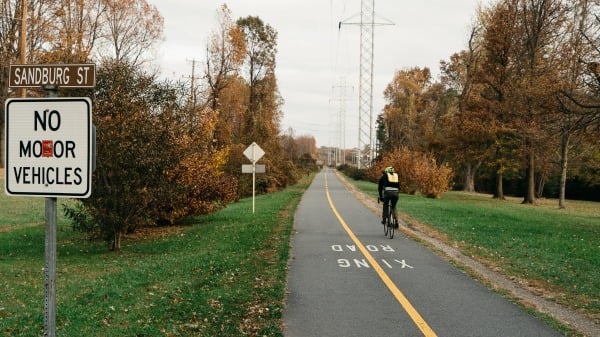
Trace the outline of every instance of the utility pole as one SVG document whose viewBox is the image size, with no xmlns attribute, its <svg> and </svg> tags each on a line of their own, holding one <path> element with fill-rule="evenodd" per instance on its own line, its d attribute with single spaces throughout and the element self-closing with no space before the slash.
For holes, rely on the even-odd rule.
<svg viewBox="0 0 600 337">
<path fill-rule="evenodd" d="M 360 22 L 353 22 L 339 21 L 339 29 L 343 24 L 359 25 L 361 29 L 360 32 L 360 45 L 359 98 L 359 119 L 358 142 L 358 156 L 357 165 L 360 170 L 362 164 L 369 166 L 374 158 L 374 141 L 375 135 L 373 131 L 373 81 L 374 27 L 377 25 L 390 25 L 394 24 L 390 22 L 378 23 L 375 22 L 375 7 L 374 0 L 361 0 L 361 5 Z M 364 148 L 369 152 L 365 156 L 362 152 Z"/>
<path fill-rule="evenodd" d="M 22 15 L 21 20 L 19 45 L 20 49 L 20 64 L 27 64 L 26 51 L 27 47 L 26 43 L 27 39 L 27 22 L 28 4 L 28 0 L 22 0 Z M 20 97 L 26 97 L 26 88 L 20 88 Z"/>
<path fill-rule="evenodd" d="M 192 60 L 187 60 L 192 63 L 191 82 L 190 100 L 195 108 L 197 102 L 195 84 L 195 65 L 198 60 L 194 59 L 190 59 Z"/>
</svg>

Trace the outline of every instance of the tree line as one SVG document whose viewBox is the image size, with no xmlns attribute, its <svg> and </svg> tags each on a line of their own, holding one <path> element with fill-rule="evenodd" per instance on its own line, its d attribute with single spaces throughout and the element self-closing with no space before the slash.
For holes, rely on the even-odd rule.
<svg viewBox="0 0 600 337">
<path fill-rule="evenodd" d="M 523 181 L 522 189 L 517 193 L 523 196 L 523 203 L 533 203 L 542 196 L 548 181 L 556 182 L 559 207 L 565 207 L 566 186 L 569 178 L 588 186 L 600 186 L 600 0 L 499 0 L 478 8 L 476 19 L 469 34 L 468 47 L 440 63 L 440 78 L 434 81 L 429 68 L 413 67 L 397 71 L 384 91 L 386 105 L 377 119 L 378 152 L 380 161 L 393 153 L 408 151 L 434 156 L 436 165 L 449 165 L 457 174 L 456 185 L 467 191 L 483 190 L 476 186 L 477 182 L 493 181 L 492 191 L 496 198 L 504 198 L 505 181 Z"/>
<path fill-rule="evenodd" d="M 241 174 L 241 165 L 249 163 L 242 152 L 254 141 L 267 153 L 260 161 L 266 166 L 266 173 L 257 175 L 256 187 L 258 193 L 271 192 L 295 183 L 301 175 L 317 169 L 315 161 L 316 143 L 312 136 L 295 136 L 292 129 L 283 134 L 280 129 L 282 98 L 278 91 L 276 74 L 277 31 L 258 17 L 248 16 L 233 20 L 228 6 L 218 7 L 214 29 L 209 35 L 201 79 L 175 81 L 160 79 L 153 63 L 153 51 L 162 38 L 163 19 L 158 10 L 144 0 L 28 0 L 26 61 L 31 64 L 58 63 L 93 63 L 97 64 L 96 85 L 93 89 L 60 90 L 61 95 L 92 97 L 93 122 L 97 129 L 97 167 L 92 177 L 92 196 L 65 208 L 65 212 L 73 221 L 75 228 L 108 241 L 112 250 L 120 250 L 122 236 L 142 226 L 171 225 L 186 217 L 213 212 L 251 193 L 251 176 Z M 18 94 L 8 89 L 8 67 L 20 60 L 19 31 L 23 1 L 0 0 L 0 89 L 3 100 Z M 27 93 L 28 97 L 43 96 L 43 91 L 30 89 Z"/>
</svg>

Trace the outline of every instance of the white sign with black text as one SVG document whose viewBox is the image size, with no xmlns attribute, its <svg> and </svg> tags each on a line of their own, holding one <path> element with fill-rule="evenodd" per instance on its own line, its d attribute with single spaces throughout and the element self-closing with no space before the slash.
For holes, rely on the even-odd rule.
<svg viewBox="0 0 600 337">
<path fill-rule="evenodd" d="M 6 100 L 5 109 L 5 191 L 8 195 L 25 196 L 88 198 L 91 193 L 92 147 L 92 129 L 91 100 L 87 98 L 14 98 Z"/>
</svg>

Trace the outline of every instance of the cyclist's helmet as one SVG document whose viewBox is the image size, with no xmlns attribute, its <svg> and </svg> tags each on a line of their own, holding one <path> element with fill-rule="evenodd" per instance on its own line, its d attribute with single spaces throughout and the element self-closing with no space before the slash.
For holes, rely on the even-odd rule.
<svg viewBox="0 0 600 337">
<path fill-rule="evenodd" d="M 384 171 L 386 173 L 394 173 L 394 168 L 390 166 L 388 167 L 386 167 Z"/>
</svg>

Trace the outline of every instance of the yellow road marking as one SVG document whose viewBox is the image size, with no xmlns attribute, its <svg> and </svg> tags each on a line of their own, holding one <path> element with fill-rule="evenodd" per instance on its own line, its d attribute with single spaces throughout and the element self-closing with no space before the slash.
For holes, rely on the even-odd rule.
<svg viewBox="0 0 600 337">
<path fill-rule="evenodd" d="M 437 336 L 427 323 L 412 305 L 402 292 L 398 288 L 379 264 L 356 236 L 345 222 L 335 207 L 332 200 L 328 189 L 327 174 L 324 174 L 326 195 L 331 209 L 349 236 L 377 273 L 384 283 L 392 293 L 416 325 L 426 337 L 437 337 Z"/>
</svg>

